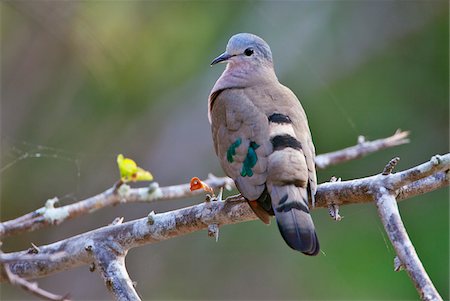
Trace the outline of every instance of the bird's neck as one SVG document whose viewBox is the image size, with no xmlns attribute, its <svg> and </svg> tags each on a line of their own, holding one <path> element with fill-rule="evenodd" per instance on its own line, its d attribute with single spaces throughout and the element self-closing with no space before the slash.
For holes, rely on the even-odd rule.
<svg viewBox="0 0 450 301">
<path fill-rule="evenodd" d="M 256 68 L 251 65 L 246 65 L 240 64 L 239 66 L 228 63 L 226 68 L 215 84 L 209 95 L 208 104 L 208 118 L 211 123 L 211 112 L 214 100 L 220 92 L 226 89 L 239 88 L 245 88 L 260 85 L 264 85 L 270 82 L 273 83 L 278 81 L 272 65 L 260 65 Z"/>
<path fill-rule="evenodd" d="M 258 65 L 256 69 L 254 65 L 248 64 L 242 64 L 236 65 L 229 63 L 224 71 L 220 77 L 217 81 L 211 92 L 214 93 L 215 91 L 232 88 L 244 88 L 263 84 L 270 82 L 278 82 L 277 78 L 272 65 Z"/>
</svg>

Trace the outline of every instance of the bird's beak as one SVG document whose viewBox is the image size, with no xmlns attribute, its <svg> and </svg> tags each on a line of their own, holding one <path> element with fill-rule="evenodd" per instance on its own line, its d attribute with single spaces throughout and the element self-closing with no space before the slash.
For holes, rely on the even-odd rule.
<svg viewBox="0 0 450 301">
<path fill-rule="evenodd" d="M 211 62 L 211 66 L 221 62 L 225 62 L 233 56 L 225 52 L 216 58 Z"/>
</svg>

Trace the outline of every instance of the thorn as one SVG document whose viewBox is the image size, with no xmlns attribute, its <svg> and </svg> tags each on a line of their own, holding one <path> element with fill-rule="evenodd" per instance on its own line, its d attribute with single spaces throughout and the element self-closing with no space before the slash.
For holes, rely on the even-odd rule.
<svg viewBox="0 0 450 301">
<path fill-rule="evenodd" d="M 335 204 L 329 204 L 328 207 L 328 211 L 330 216 L 336 221 L 341 221 L 343 217 L 339 215 L 339 205 Z"/>
<path fill-rule="evenodd" d="M 405 266 L 404 265 L 398 257 L 397 255 L 394 259 L 394 271 L 397 272 L 404 270 L 405 270 Z"/>
<path fill-rule="evenodd" d="M 362 135 L 359 135 L 357 139 L 357 143 L 360 144 L 362 144 L 366 142 L 366 138 Z"/>
<path fill-rule="evenodd" d="M 124 217 L 117 217 L 109 224 L 111 225 L 115 225 L 122 224 L 124 219 Z"/>
<path fill-rule="evenodd" d="M 31 241 L 31 249 L 30 247 L 27 251 L 28 254 L 38 254 L 40 251 L 39 247 L 38 247 L 33 243 Z"/>
<path fill-rule="evenodd" d="M 219 236 L 219 228 L 218 224 L 211 224 L 209 225 L 208 226 L 208 236 L 210 237 L 214 237 L 216 241 L 217 242 L 218 242 Z"/>
<path fill-rule="evenodd" d="M 343 217 L 340 216 L 339 211 L 339 205 L 337 204 L 331 203 L 329 204 L 328 205 L 328 211 L 330 216 L 336 221 L 341 221 Z M 341 182 L 341 178 L 337 178 L 334 176 L 332 176 L 330 180 L 331 183 L 337 182 Z"/>
<path fill-rule="evenodd" d="M 151 194 L 156 191 L 159 187 L 159 183 L 158 183 L 154 181 L 150 183 L 148 187 L 148 194 Z"/>
<path fill-rule="evenodd" d="M 223 189 L 223 187 L 220 187 L 219 193 L 216 199 L 214 200 L 218 201 L 222 201 Z"/>
<path fill-rule="evenodd" d="M 333 175 L 330 179 L 330 182 L 341 182 L 341 178 L 337 178 L 334 176 Z"/>
<path fill-rule="evenodd" d="M 121 199 L 121 202 L 125 202 L 126 201 L 126 197 L 131 189 L 130 186 L 124 183 L 122 183 L 114 192 L 114 194 L 118 195 Z"/>
<path fill-rule="evenodd" d="M 105 281 L 106 286 L 109 288 L 111 288 L 113 284 L 113 281 L 109 276 Z"/>
<path fill-rule="evenodd" d="M 55 198 L 49 199 L 47 200 L 45 204 L 45 208 L 47 209 L 51 209 L 55 208 L 54 205 L 59 202 L 59 201 L 58 197 L 53 197 Z"/>
<path fill-rule="evenodd" d="M 440 155 L 436 155 L 432 157 L 430 161 L 434 166 L 435 166 L 439 165 L 442 161 L 442 159 Z"/>
<path fill-rule="evenodd" d="M 400 159 L 399 157 L 394 157 L 396 158 L 391 159 L 386 165 L 383 170 L 382 175 L 387 175 L 391 174 L 393 170 L 398 163 Z"/>
<path fill-rule="evenodd" d="M 155 222 L 155 218 L 154 220 L 155 214 L 155 213 L 156 212 L 152 211 L 148 214 L 147 219 L 147 223 L 151 225 L 153 225 Z"/>
<path fill-rule="evenodd" d="M 94 262 L 92 262 L 89 267 L 89 270 L 90 272 L 94 272 L 96 270 L 96 266 Z"/>
</svg>

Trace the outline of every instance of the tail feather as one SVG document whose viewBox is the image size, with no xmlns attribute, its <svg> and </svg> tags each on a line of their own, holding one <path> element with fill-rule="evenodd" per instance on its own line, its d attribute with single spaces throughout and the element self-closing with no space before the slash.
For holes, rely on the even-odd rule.
<svg viewBox="0 0 450 301">
<path fill-rule="evenodd" d="M 320 248 L 313 221 L 309 213 L 307 192 L 306 188 L 299 187 L 292 185 L 287 185 L 285 186 L 272 186 L 270 193 L 272 201 L 273 211 L 274 211 L 278 226 L 282 236 L 286 242 L 292 249 L 297 250 L 307 255 L 317 255 L 320 249 Z"/>
</svg>

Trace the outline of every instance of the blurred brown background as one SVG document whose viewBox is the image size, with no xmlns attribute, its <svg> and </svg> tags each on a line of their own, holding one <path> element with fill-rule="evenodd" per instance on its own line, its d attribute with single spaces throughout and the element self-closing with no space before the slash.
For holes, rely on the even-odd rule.
<svg viewBox="0 0 450 301">
<path fill-rule="evenodd" d="M 318 154 L 355 144 L 358 134 L 374 139 L 390 135 L 398 128 L 411 130 L 411 143 L 319 172 L 319 182 L 327 181 L 333 175 L 347 179 L 376 174 L 394 156 L 401 156 L 398 171 L 425 161 L 435 154 L 449 152 L 448 57 L 448 1 L 290 1 L 286 2 L 126 1 L 9 1 L 0 3 L 1 16 L 1 220 L 11 219 L 42 206 L 48 198 L 58 196 L 64 205 L 91 196 L 110 187 L 119 178 L 115 160 L 118 153 L 134 158 L 141 166 L 150 170 L 161 186 L 188 182 L 192 176 L 206 177 L 209 172 L 223 175 L 213 151 L 207 115 L 207 96 L 224 66 L 209 67 L 210 61 L 223 51 L 230 36 L 238 32 L 251 32 L 262 36 L 271 46 L 279 79 L 300 97 L 307 112 Z M 268 228 L 258 221 L 222 227 L 218 244 L 201 232 L 131 251 L 127 258 L 127 267 L 143 299 L 182 300 L 266 300 L 311 299 L 396 300 L 419 299 L 406 273 L 393 273 L 394 253 L 372 204 L 341 207 L 344 218 L 340 223 L 332 222 L 326 210 L 314 210 L 313 215 L 324 253 L 313 259 L 290 250 L 281 239 L 274 223 Z M 444 299 L 449 299 L 449 211 L 448 188 L 400 203 L 401 213 L 412 240 L 425 267 Z M 200 202 L 202 198 L 155 203 L 117 206 L 47 229 L 4 240 L 3 251 L 21 250 L 33 243 L 40 245 L 49 243 L 108 224 L 118 215 L 128 220 L 145 216 L 150 210 L 161 212 Z M 39 280 L 40 286 L 61 294 L 69 292 L 75 300 L 110 299 L 100 277 L 86 266 Z M 33 298 L 16 288 L 1 284 L 1 300 Z"/>
</svg>

